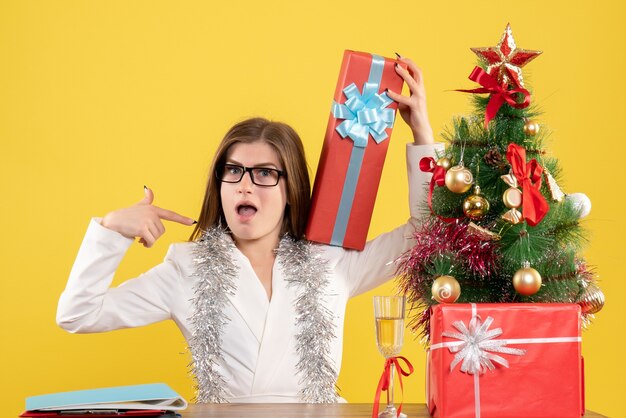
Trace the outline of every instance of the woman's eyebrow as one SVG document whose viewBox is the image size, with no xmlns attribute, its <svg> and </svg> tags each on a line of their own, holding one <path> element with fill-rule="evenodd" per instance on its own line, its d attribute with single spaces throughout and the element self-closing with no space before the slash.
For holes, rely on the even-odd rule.
<svg viewBox="0 0 626 418">
<path fill-rule="evenodd" d="M 275 163 L 269 162 L 261 162 L 263 163 L 258 163 L 251 166 L 252 167 L 266 167 L 271 166 L 275 168 L 279 168 L 278 167 Z M 232 159 L 227 159 L 225 164 L 233 164 L 237 165 L 244 166 L 244 164 Z"/>
</svg>

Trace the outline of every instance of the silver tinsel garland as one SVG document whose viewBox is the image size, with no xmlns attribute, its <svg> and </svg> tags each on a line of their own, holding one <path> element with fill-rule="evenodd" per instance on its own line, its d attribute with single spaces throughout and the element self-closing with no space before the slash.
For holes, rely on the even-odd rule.
<svg viewBox="0 0 626 418">
<path fill-rule="evenodd" d="M 329 281 L 326 260 L 322 258 L 319 250 L 312 244 L 303 240 L 297 241 L 286 235 L 282 240 L 277 253 L 279 262 L 289 284 L 298 288 L 298 297 L 295 304 L 296 314 L 296 325 L 299 330 L 296 336 L 298 354 L 300 359 L 297 365 L 297 371 L 300 376 L 300 383 L 303 387 L 300 392 L 302 400 L 309 403 L 332 403 L 337 402 L 338 396 L 335 388 L 337 373 L 330 355 L 330 343 L 335 337 L 333 314 L 322 302 Z"/>
<path fill-rule="evenodd" d="M 194 288 L 194 296 L 192 300 L 194 311 L 190 319 L 193 326 L 193 332 L 188 344 L 193 358 L 190 368 L 196 383 L 196 403 L 220 403 L 227 402 L 226 380 L 217 370 L 217 364 L 224 359 L 221 350 L 221 336 L 225 323 L 229 320 L 225 313 L 225 308 L 228 301 L 228 294 L 234 294 L 235 288 L 235 280 L 238 274 L 238 270 L 233 262 L 231 253 L 234 247 L 233 242 L 222 228 L 216 227 L 204 232 L 200 239 L 196 242 L 193 252 L 196 265 L 196 271 L 194 275 L 198 280 Z"/>
<path fill-rule="evenodd" d="M 337 373 L 330 356 L 330 343 L 335 337 L 333 314 L 322 302 L 329 281 L 326 262 L 313 244 L 285 236 L 281 241 L 277 254 L 277 258 L 284 273 L 289 286 L 297 286 L 298 296 L 295 302 L 297 335 L 296 340 L 297 352 L 300 359 L 296 366 L 302 388 L 299 394 L 305 403 L 337 403 L 338 396 L 335 388 Z M 192 300 L 194 311 L 190 320 L 194 329 L 188 345 L 194 361 L 189 365 L 196 381 L 196 403 L 225 403 L 229 396 L 225 379 L 217 370 L 217 364 L 224 359 L 221 350 L 221 338 L 224 325 L 230 319 L 224 314 L 229 294 L 235 293 L 238 270 L 232 259 L 233 241 L 222 228 L 213 228 L 204 232 L 194 249 L 197 283 L 194 288 L 194 296 Z"/>
</svg>

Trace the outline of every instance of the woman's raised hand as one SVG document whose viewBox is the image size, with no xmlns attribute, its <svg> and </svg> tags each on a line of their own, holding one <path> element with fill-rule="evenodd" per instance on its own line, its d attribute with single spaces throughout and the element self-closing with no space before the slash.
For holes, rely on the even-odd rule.
<svg viewBox="0 0 626 418">
<path fill-rule="evenodd" d="M 148 248 L 152 246 L 159 237 L 165 232 L 165 228 L 161 220 L 166 220 L 176 222 L 190 226 L 196 222 L 192 219 L 181 215 L 175 212 L 152 205 L 154 198 L 152 190 L 144 186 L 145 196 L 141 201 L 130 207 L 117 210 L 106 214 L 102 220 L 100 225 L 117 232 L 128 238 L 139 238 L 139 242 Z"/>
<path fill-rule="evenodd" d="M 434 142 L 432 130 L 428 117 L 426 102 L 426 94 L 423 81 L 422 72 L 410 59 L 398 56 L 398 60 L 407 64 L 408 71 L 396 64 L 395 70 L 404 80 L 409 87 L 410 93 L 409 97 L 401 95 L 400 92 L 394 92 L 389 89 L 387 93 L 389 97 L 398 103 L 398 109 L 402 118 L 410 127 L 416 144 L 431 144 Z"/>
</svg>

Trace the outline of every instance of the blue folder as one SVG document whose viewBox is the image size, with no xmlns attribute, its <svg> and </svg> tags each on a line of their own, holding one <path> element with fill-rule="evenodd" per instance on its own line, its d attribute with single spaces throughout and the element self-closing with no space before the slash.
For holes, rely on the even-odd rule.
<svg viewBox="0 0 626 418">
<path fill-rule="evenodd" d="M 162 383 L 114 387 L 66 392 L 28 397 L 26 401 L 26 411 L 38 411 L 97 409 L 111 409 L 130 410 L 134 409 L 177 410 L 185 409 L 188 405 L 186 400 L 167 385 Z"/>
</svg>

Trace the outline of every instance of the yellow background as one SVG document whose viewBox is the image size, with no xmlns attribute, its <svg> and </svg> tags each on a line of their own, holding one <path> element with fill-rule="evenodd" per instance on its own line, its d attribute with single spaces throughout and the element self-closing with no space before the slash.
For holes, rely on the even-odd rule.
<svg viewBox="0 0 626 418">
<path fill-rule="evenodd" d="M 523 48 L 544 50 L 544 54 L 526 67 L 524 74 L 536 93 L 533 101 L 545 112 L 539 121 L 553 131 L 549 148 L 561 161 L 566 176 L 562 186 L 568 192 L 586 191 L 594 206 L 586 224 L 593 236 L 585 255 L 600 275 L 608 303 L 582 341 L 586 364 L 587 407 L 610 416 L 625 416 L 623 343 L 624 297 L 624 155 L 624 7 L 617 1 L 596 3 L 585 1 L 462 2 L 286 1 L 177 2 L 159 1 L 1 1 L 0 6 L 0 231 L 2 235 L 0 273 L 0 396 L 5 417 L 21 413 L 27 396 L 64 390 L 165 381 L 189 399 L 192 395 L 183 339 L 173 322 L 97 335 L 70 335 L 55 326 L 55 308 L 90 217 L 140 201 L 145 183 L 155 191 L 157 205 L 194 217 L 198 215 L 209 161 L 219 139 L 231 124 L 247 116 L 261 115 L 291 123 L 304 138 L 312 175 L 315 171 L 343 49 L 355 49 L 393 57 L 394 50 L 413 59 L 424 69 L 432 126 L 438 134 L 453 116 L 469 111 L 468 95 L 448 90 L 475 87 L 467 78 L 476 61 L 469 48 L 496 45 L 507 22 L 511 22 L 517 44 Z M 370 297 L 394 291 L 390 285 L 352 300 L 348 308 L 344 359 L 339 382 L 343 394 L 350 402 L 371 402 L 383 362 L 375 348 Z M 404 150 L 410 131 L 400 122 L 394 132 L 370 232 L 371 238 L 407 219 Z M 189 228 L 168 223 L 168 233 L 150 250 L 134 244 L 124 261 L 115 282 L 136 275 L 161 261 L 169 244 L 188 238 Z M 404 354 L 416 365 L 416 373 L 406 381 L 405 402 L 424 402 L 424 349 L 407 332 Z"/>
</svg>

